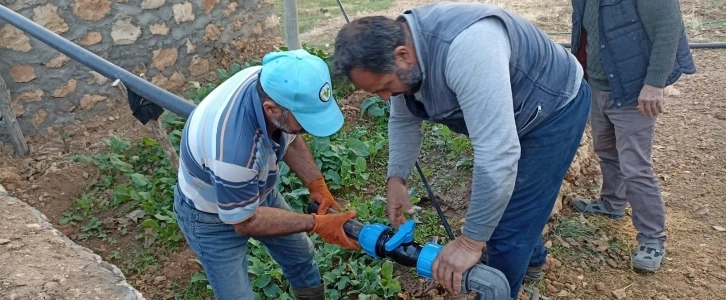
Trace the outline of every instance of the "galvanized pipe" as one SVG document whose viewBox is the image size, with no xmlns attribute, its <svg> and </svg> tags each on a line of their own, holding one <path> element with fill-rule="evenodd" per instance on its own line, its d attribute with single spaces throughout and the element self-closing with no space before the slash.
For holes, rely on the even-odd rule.
<svg viewBox="0 0 726 300">
<path fill-rule="evenodd" d="M 112 81 L 120 80 L 129 88 L 141 96 L 182 117 L 187 118 L 196 105 L 169 92 L 100 57 L 51 31 L 39 25 L 2 5 L 0 5 L 0 18 L 5 21 L 60 52 L 77 61 L 108 78 Z"/>
<path fill-rule="evenodd" d="M 726 48 L 726 42 L 710 42 L 708 43 L 689 43 L 689 47 L 692 49 L 711 49 Z M 558 43 L 561 45 L 566 48 L 571 48 L 571 43 Z"/>
</svg>

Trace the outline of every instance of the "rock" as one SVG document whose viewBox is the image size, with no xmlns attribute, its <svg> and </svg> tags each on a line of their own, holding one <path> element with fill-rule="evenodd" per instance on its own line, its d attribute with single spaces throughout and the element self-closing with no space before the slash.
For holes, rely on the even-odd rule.
<svg viewBox="0 0 726 300">
<path fill-rule="evenodd" d="M 79 45 L 83 46 L 87 46 L 94 45 L 100 43 L 103 39 L 102 34 L 99 32 L 91 31 L 93 32 L 88 32 L 85 37 L 77 42 Z"/>
<path fill-rule="evenodd" d="M 546 289 L 548 293 L 552 294 L 556 293 L 558 289 L 554 286 L 550 284 L 547 284 Z"/>
<path fill-rule="evenodd" d="M 19 295 L 16 293 L 14 293 L 10 295 L 9 298 L 11 300 L 15 300 L 19 299 Z"/>
<path fill-rule="evenodd" d="M 601 292 L 606 290 L 606 287 L 604 283 L 602 282 L 596 282 L 595 285 L 595 289 L 599 291 L 601 291 Z"/>
<path fill-rule="evenodd" d="M 13 113 L 16 117 L 20 118 L 19 117 L 25 114 L 25 106 L 24 108 L 22 104 L 16 102 L 12 102 L 11 104 L 10 102 L 10 106 L 13 111 Z"/>
<path fill-rule="evenodd" d="M 169 31 L 169 29 L 165 23 L 161 23 L 157 24 L 153 24 L 150 26 L 150 30 L 152 34 L 159 35 L 167 35 Z"/>
<path fill-rule="evenodd" d="M 186 45 L 187 49 L 186 53 L 189 54 L 194 53 L 196 48 L 192 43 L 188 37 L 186 40 Z"/>
<path fill-rule="evenodd" d="M 94 71 L 90 71 L 91 77 L 91 79 L 90 83 L 93 84 L 103 85 L 109 81 L 108 78 Z"/>
<path fill-rule="evenodd" d="M 238 4 L 235 2 L 230 2 L 227 6 L 227 7 L 223 12 L 224 17 L 228 17 L 229 16 L 237 10 Z"/>
<path fill-rule="evenodd" d="M 10 243 L 5 247 L 10 251 L 12 251 L 17 250 L 23 247 L 25 245 L 18 243 Z"/>
<path fill-rule="evenodd" d="M 563 284 L 559 282 L 553 281 L 552 284 L 555 288 L 560 289 L 564 287 L 564 284 Z"/>
<path fill-rule="evenodd" d="M 115 45 L 122 45 L 131 44 L 135 42 L 141 35 L 141 29 L 137 26 L 132 23 L 132 19 L 130 16 L 129 18 L 117 20 L 113 25 L 111 35 Z"/>
<path fill-rule="evenodd" d="M 556 296 L 561 297 L 565 297 L 569 296 L 570 293 L 565 290 L 561 290 L 560 292 L 556 294 Z"/>
<path fill-rule="evenodd" d="M 1 240 L 0 238 L 0 245 L 4 245 L 10 243 L 10 241 L 11 240 L 7 239 L 2 238 Z"/>
<path fill-rule="evenodd" d="M 192 59 L 189 66 L 189 70 L 191 75 L 194 76 L 199 76 L 203 74 L 208 73 L 210 70 L 210 65 L 208 60 L 199 56 L 200 55 L 195 55 Z"/>
<path fill-rule="evenodd" d="M 10 74 L 13 80 L 17 83 L 22 83 L 31 81 L 36 78 L 35 72 L 33 67 L 29 65 L 15 65 L 10 70 Z"/>
<path fill-rule="evenodd" d="M 725 228 L 722 226 L 712 226 L 714 230 L 715 230 L 719 232 L 726 232 L 726 228 Z"/>
<path fill-rule="evenodd" d="M 214 24 L 208 24 L 206 27 L 206 33 L 204 37 L 204 40 L 208 42 L 212 41 L 216 41 L 218 39 L 222 32 L 222 28 L 221 27 Z"/>
<path fill-rule="evenodd" d="M 686 277 L 689 278 L 695 278 L 696 274 L 695 276 L 695 270 L 693 268 L 689 267 L 687 267 L 687 272 Z"/>
<path fill-rule="evenodd" d="M 272 15 L 265 19 L 263 26 L 266 29 L 270 29 L 277 28 L 279 25 L 279 20 L 276 16 L 272 16 Z"/>
<path fill-rule="evenodd" d="M 60 285 L 56 282 L 54 282 L 50 281 L 52 282 L 48 282 L 42 287 L 47 290 L 53 290 L 55 289 Z"/>
<path fill-rule="evenodd" d="M 609 266 L 613 268 L 618 268 L 618 264 L 612 259 L 609 259 L 606 261 Z"/>
<path fill-rule="evenodd" d="M 44 65 L 49 68 L 58 68 L 62 67 L 67 63 L 71 61 L 71 59 L 65 55 L 61 53 Z"/>
<path fill-rule="evenodd" d="M 166 277 L 162 276 L 158 276 L 154 278 L 154 282 L 157 284 L 162 283 L 160 282 L 166 281 Z"/>
<path fill-rule="evenodd" d="M 655 300 L 670 300 L 669 298 L 663 295 L 657 295 L 655 298 Z"/>
<path fill-rule="evenodd" d="M 36 102 L 41 101 L 44 94 L 44 91 L 40 89 L 36 89 L 35 91 L 22 93 L 15 98 L 14 101 L 21 102 Z"/>
<path fill-rule="evenodd" d="M 57 34 L 61 34 L 67 32 L 69 28 L 68 24 L 59 16 L 57 10 L 59 9 L 54 4 L 50 3 L 42 6 L 35 7 L 33 10 L 34 13 L 33 20 L 36 23 Z"/>
<path fill-rule="evenodd" d="M 544 245 L 545 248 L 550 249 L 552 246 L 552 241 L 550 240 L 548 240 Z"/>
<path fill-rule="evenodd" d="M 173 5 L 172 7 L 174 18 L 177 24 L 181 23 L 195 20 L 195 16 L 193 12 L 191 2 L 185 2 L 182 4 L 178 3 Z"/>
<path fill-rule="evenodd" d="M 7 24 L 0 29 L 0 48 L 4 48 L 22 52 L 27 52 L 31 50 L 30 39 L 20 30 L 9 24 Z"/>
<path fill-rule="evenodd" d="M 111 10 L 111 0 L 74 0 L 72 6 L 74 14 L 75 14 L 84 20 L 93 21 L 98 21 L 104 18 Z"/>
<path fill-rule="evenodd" d="M 83 110 L 89 110 L 93 108 L 97 103 L 103 101 L 107 99 L 107 97 L 99 95 L 91 95 L 87 94 L 82 97 L 82 98 L 80 102 L 80 108 Z"/>
<path fill-rule="evenodd" d="M 40 224 L 35 224 L 35 223 L 33 224 L 28 224 L 27 223 L 26 228 L 33 230 L 38 230 L 42 228 Z"/>
<path fill-rule="evenodd" d="M 31 121 L 32 124 L 37 127 L 44 122 L 47 116 L 47 112 L 46 111 L 42 109 L 38 109 L 34 115 L 32 116 Z"/>
<path fill-rule="evenodd" d="M 626 291 L 624 287 L 623 289 L 619 289 L 612 291 L 613 296 L 618 300 L 626 298 Z"/>
<path fill-rule="evenodd" d="M 178 57 L 178 48 L 170 48 L 168 49 L 154 50 L 152 59 L 151 66 L 161 71 L 170 66 L 174 65 Z"/>
<path fill-rule="evenodd" d="M 77 85 L 77 81 L 74 79 L 70 79 L 67 83 L 62 85 L 53 92 L 52 97 L 58 98 L 62 98 L 66 96 L 71 93 L 74 93 L 76 89 Z"/>
<path fill-rule="evenodd" d="M 166 0 L 143 0 L 141 4 L 141 8 L 144 9 L 156 9 L 164 5 L 165 1 Z"/>
<path fill-rule="evenodd" d="M 218 2 L 219 4 L 219 0 L 203 0 L 203 8 L 205 13 L 207 13 L 211 12 L 211 11 Z"/>
<path fill-rule="evenodd" d="M 564 285 L 571 291 L 575 291 L 575 290 L 577 287 L 578 286 L 572 283 L 568 283 Z"/>
<path fill-rule="evenodd" d="M 173 73 L 169 79 L 169 83 L 167 87 L 167 88 L 171 90 L 177 89 L 183 87 L 186 82 L 186 77 L 181 73 L 177 71 Z"/>
<path fill-rule="evenodd" d="M 15 185 L 19 184 L 22 180 L 22 179 L 20 175 L 20 171 L 16 168 L 11 166 L 12 167 L 8 167 L 0 168 L 0 184 L 5 185 Z"/>
</svg>

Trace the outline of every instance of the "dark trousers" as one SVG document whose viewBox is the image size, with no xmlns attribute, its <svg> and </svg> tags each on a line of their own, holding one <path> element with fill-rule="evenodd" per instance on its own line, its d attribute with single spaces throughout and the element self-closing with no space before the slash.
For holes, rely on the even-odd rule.
<svg viewBox="0 0 726 300">
<path fill-rule="evenodd" d="M 579 146 L 586 125 L 591 104 L 591 92 L 588 84 L 583 79 L 579 94 L 569 104 L 553 114 L 550 120 L 531 132 L 520 138 L 521 157 L 518 163 L 518 172 L 513 194 L 496 229 L 487 244 L 487 264 L 503 272 L 509 281 L 512 299 L 516 300 L 528 265 L 535 267 L 545 265 L 547 252 L 543 245 L 541 234 L 558 197 L 561 185 Z"/>
</svg>

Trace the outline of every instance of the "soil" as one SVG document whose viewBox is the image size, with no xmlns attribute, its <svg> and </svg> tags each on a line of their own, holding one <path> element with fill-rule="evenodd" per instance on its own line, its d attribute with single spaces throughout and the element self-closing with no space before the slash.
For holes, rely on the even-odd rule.
<svg viewBox="0 0 726 300">
<path fill-rule="evenodd" d="M 726 232 L 718 231 L 726 226 L 726 109 L 726 99 L 720 91 L 726 90 L 726 51 L 693 49 L 699 73 L 684 77 L 667 91 L 663 115 L 658 118 L 653 153 L 655 171 L 659 176 L 667 209 L 668 255 L 663 268 L 656 274 L 638 274 L 627 267 L 627 262 L 607 266 L 598 272 L 578 271 L 577 266 L 552 262 L 547 277 L 550 282 L 561 283 L 565 288 L 556 287 L 556 291 L 539 290 L 551 299 L 610 299 L 614 297 L 649 299 L 715 299 L 726 293 L 726 250 L 720 246 L 726 244 Z M 77 228 L 57 225 L 62 215 L 96 178 L 98 174 L 92 165 L 74 163 L 68 159 L 73 155 L 90 155 L 105 148 L 100 139 L 114 134 L 132 139 L 152 135 L 151 131 L 134 119 L 124 103 L 116 103 L 105 116 L 32 137 L 28 142 L 32 152 L 28 158 L 16 158 L 9 144 L 1 149 L 0 182 L 10 194 L 30 204 L 46 215 L 55 228 L 72 238 L 77 238 Z M 200 270 L 191 251 L 169 252 L 153 249 L 159 256 L 158 268 L 149 268 L 143 275 L 127 274 L 129 281 L 150 299 L 171 297 L 159 293 L 174 283 L 185 284 L 192 275 Z M 501 5 L 531 20 L 547 32 L 569 32 L 571 2 L 563 0 L 501 0 L 490 3 Z M 690 39 L 701 41 L 724 41 L 726 37 L 724 25 L 697 26 L 707 21 L 726 19 L 726 9 L 715 0 L 683 0 L 681 4 Z M 91 249 L 105 259 L 121 267 L 138 250 L 143 249 L 143 242 L 130 235 L 113 234 L 118 242 L 112 245 L 94 240 L 74 240 L 79 244 Z M 468 198 L 468 184 L 439 196 L 449 220 L 460 220 L 467 205 L 459 200 Z M 434 299 L 452 298 L 428 282 L 402 275 L 402 284 L 409 296 L 421 294 L 423 298 Z M 345 23 L 342 18 L 324 21 L 300 37 L 306 41 L 332 41 L 337 28 Z M 347 122 L 357 123 L 360 103 L 369 95 L 359 92 L 342 101 Z M 350 18 L 381 13 L 392 17 L 409 7 L 432 2 L 420 0 L 400 0 L 387 11 L 354 15 Z M 633 239 L 635 234 L 629 217 L 619 223 L 608 221 L 608 229 Z M 52 257 L 53 248 L 33 248 L 33 256 Z M 582 186 L 574 190 L 583 195 L 592 195 L 592 187 Z M 569 42 L 569 35 L 551 35 L 557 42 Z M 15 268 L 32 270 L 32 266 L 25 264 Z M 118 251 L 121 257 L 111 258 L 114 251 Z M 564 214 L 571 214 L 566 207 Z"/>
</svg>

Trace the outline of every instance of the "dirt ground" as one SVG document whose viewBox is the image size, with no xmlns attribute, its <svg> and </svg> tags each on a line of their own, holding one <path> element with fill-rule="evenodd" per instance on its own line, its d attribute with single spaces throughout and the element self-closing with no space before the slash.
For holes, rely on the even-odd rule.
<svg viewBox="0 0 726 300">
<path fill-rule="evenodd" d="M 726 250 L 720 246 L 726 244 L 726 232 L 718 231 L 726 225 L 726 99 L 721 91 L 726 90 L 726 51 L 694 49 L 698 74 L 683 77 L 668 93 L 664 105 L 665 113 L 658 119 L 653 157 L 667 207 L 667 233 L 669 238 L 667 260 L 660 272 L 653 274 L 638 274 L 624 266 L 611 267 L 599 272 L 579 271 L 577 266 L 563 265 L 548 272 L 548 279 L 573 286 L 566 295 L 548 295 L 550 299 L 613 299 L 613 291 L 625 288 L 623 297 L 631 299 L 716 299 L 726 293 Z M 130 138 L 153 135 L 150 130 L 137 122 L 123 103 L 117 103 L 107 116 L 88 122 L 75 124 L 31 139 L 28 144 L 33 152 L 29 158 L 16 158 L 8 144 L 2 149 L 0 165 L 0 181 L 10 194 L 30 204 L 47 216 L 51 224 L 57 224 L 63 213 L 96 177 L 98 172 L 90 165 L 71 162 L 68 157 L 77 154 L 90 155 L 104 147 L 100 139 L 114 134 Z M 128 277 L 147 297 L 175 282 L 186 282 L 199 268 L 189 250 L 160 258 L 159 267 L 150 269 L 145 275 Z M 681 5 L 691 41 L 726 41 L 726 25 L 706 26 L 703 22 L 726 19 L 726 4 L 721 0 L 685 0 Z M 569 32 L 570 9 L 568 0 L 529 0 L 509 1 L 500 0 L 489 2 L 501 5 L 526 17 L 547 32 Z M 112 245 L 91 241 L 75 241 L 106 258 L 117 250 L 123 255 L 112 263 L 119 264 L 129 258 L 132 251 L 140 248 L 139 242 L 131 238 Z M 301 35 L 304 41 L 331 41 L 338 27 L 345 23 L 342 18 L 321 22 L 314 30 Z M 400 0 L 383 14 L 394 16 L 409 7 L 434 1 Z M 609 229 L 634 238 L 630 218 L 618 223 L 608 222 Z M 423 290 L 427 284 L 415 280 L 404 283 L 407 290 Z M 60 231 L 72 238 L 79 234 L 72 227 L 53 225 Z M 52 258 L 51 249 L 39 248 L 34 255 Z M 351 105 L 344 109 L 346 116 L 356 116 L 358 105 Z M 558 42 L 569 42 L 569 34 L 551 36 Z M 349 103 L 360 103 L 357 97 Z M 156 295 L 165 298 L 169 295 Z"/>
</svg>

